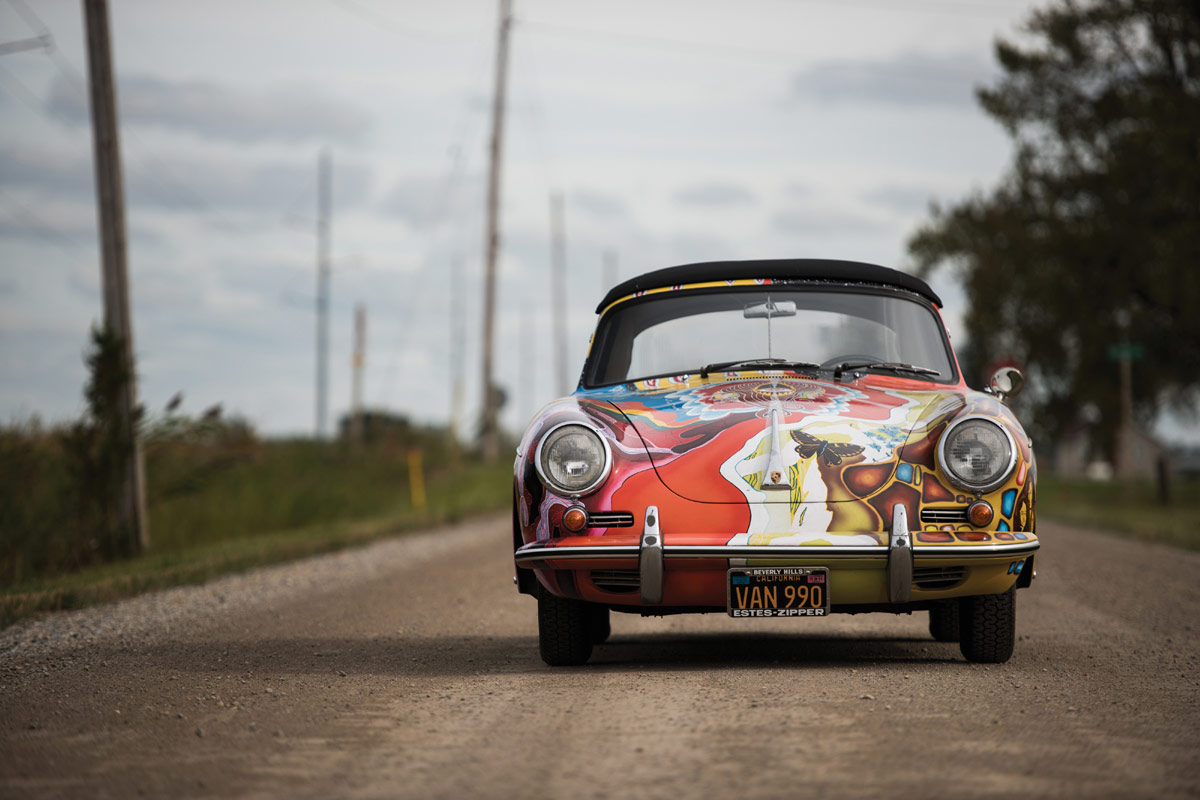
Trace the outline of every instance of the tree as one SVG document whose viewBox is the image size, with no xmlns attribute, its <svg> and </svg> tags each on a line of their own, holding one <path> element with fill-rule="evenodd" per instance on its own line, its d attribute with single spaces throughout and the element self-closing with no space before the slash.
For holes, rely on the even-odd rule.
<svg viewBox="0 0 1200 800">
<path fill-rule="evenodd" d="M 126 421 L 120 406 L 122 394 L 133 378 L 124 355 L 124 344 L 120 336 L 108 327 L 93 326 L 91 333 L 91 347 L 86 359 L 90 376 L 84 394 L 87 404 L 86 414 L 65 433 L 64 442 L 73 483 L 77 491 L 78 517 L 75 529 L 77 539 L 87 542 L 87 547 L 79 549 L 67 562 L 73 565 L 83 565 L 92 554 L 104 561 L 133 555 L 138 549 L 137 533 L 123 526 L 120 504 L 136 430 L 129 429 L 140 424 L 141 412 L 137 410 L 132 420 Z"/>
<path fill-rule="evenodd" d="M 962 279 L 969 305 L 965 322 L 971 345 L 967 374 L 978 380 L 985 364 L 1007 356 L 1025 364 L 1031 379 L 1032 428 L 1051 438 L 1078 420 L 1081 409 L 1092 403 L 1100 413 L 1101 447 L 1111 453 L 1120 416 L 1115 348 L 1129 342 L 1142 354 L 1134 365 L 1133 404 L 1135 419 L 1148 424 L 1163 404 L 1194 412 L 1200 383 L 1200 4 L 1194 0 L 1061 0 L 1030 16 L 1023 45 L 999 40 L 994 51 L 1005 74 L 995 86 L 977 91 L 981 106 L 1014 138 L 1015 158 L 1001 184 L 989 193 L 976 193 L 946 210 L 934 205 L 931 219 L 910 238 L 909 249 L 924 276 L 949 263 Z"/>
</svg>

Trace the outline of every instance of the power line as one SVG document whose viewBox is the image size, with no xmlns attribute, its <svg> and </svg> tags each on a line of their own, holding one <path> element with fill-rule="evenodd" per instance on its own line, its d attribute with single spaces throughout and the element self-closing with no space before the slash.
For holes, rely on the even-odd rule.
<svg viewBox="0 0 1200 800">
<path fill-rule="evenodd" d="M 549 193 L 561 188 L 558 181 L 555 159 L 549 146 L 546 131 L 548 127 L 542 95 L 539 66 L 534 46 L 523 47 L 519 58 L 515 60 L 514 67 L 525 63 L 528 67 L 528 85 L 532 96 L 530 100 L 530 111 L 528 115 L 518 115 L 518 118 L 527 117 L 531 133 L 531 138 L 535 143 L 545 176 L 546 188 Z"/>
<path fill-rule="evenodd" d="M 208 217 L 211 221 L 228 229 L 242 233 L 248 232 L 244 226 L 213 210 L 206 201 L 186 186 L 184 182 L 167 163 L 152 155 L 146 145 L 129 126 L 123 126 L 121 133 L 127 143 L 131 142 L 138 146 L 130 149 L 135 160 L 143 162 L 136 171 L 139 179 L 164 191 L 162 196 L 177 200 Z M 87 83 L 82 74 L 61 51 L 55 43 L 56 39 L 51 29 L 21 0 L 8 0 L 11 4 L 39 36 L 49 41 L 46 53 L 59 73 L 75 91 L 76 97 L 86 105 L 88 94 Z M 45 109 L 37 107 L 36 100 L 32 107 L 47 119 L 54 122 Z"/>
<path fill-rule="evenodd" d="M 447 37 L 399 24 L 389 16 L 367 7 L 353 0 L 329 0 L 330 3 L 343 11 L 360 19 L 374 26 L 402 36 L 426 40 L 441 39 L 446 39 Z"/>
<path fill-rule="evenodd" d="M 748 58 L 762 60 L 797 59 L 798 52 L 731 43 L 681 39 L 607 30 L 596 30 L 520 17 L 516 21 L 518 30 L 525 29 L 533 32 L 586 40 L 617 42 L 659 50 L 666 49 L 697 55 Z M 854 8 L 909 15 L 913 12 L 954 16 L 992 17 L 996 15 L 981 4 L 965 4 L 957 0 L 945 3 L 921 3 L 922 11 L 892 2 L 873 2 L 869 0 L 792 0 L 792 4 L 812 4 L 829 6 L 841 9 Z M 998 10 L 1006 4 L 992 6 Z"/>
<path fill-rule="evenodd" d="M 426 208 L 430 211 L 424 230 L 426 237 L 426 252 L 435 252 L 437 242 L 441 235 L 441 224 L 447 216 L 463 176 L 469 172 L 471 161 L 464 157 L 467 142 L 474 130 L 469 129 L 476 112 L 470 101 L 462 104 L 449 138 L 450 145 L 447 150 L 450 160 L 438 183 L 439 188 Z M 391 399 L 398 370 L 398 354 L 403 347 L 417 310 L 423 307 L 424 294 L 428 286 L 429 274 L 435 270 L 434 265 L 429 264 L 418 271 L 413 283 L 406 287 L 405 293 L 414 312 L 400 315 L 394 346 L 390 351 L 379 393 L 382 402 L 386 404 Z M 474 75 L 473 84 L 476 88 L 486 84 L 486 48 L 472 48 L 474 59 L 469 74 Z M 454 288 L 452 281 L 452 289 L 470 295 L 469 283 Z"/>
<path fill-rule="evenodd" d="M 52 45 L 52 41 L 49 37 L 43 36 L 35 37 L 12 41 L 0 44 L 0 56 L 15 53 L 38 49 L 48 50 Z"/>
<path fill-rule="evenodd" d="M 9 0 L 9 3 L 30 28 L 38 35 L 38 38 L 45 38 L 52 39 L 51 31 L 33 11 L 21 0 Z"/>
<path fill-rule="evenodd" d="M 1000 0 L 906 0 L 902 3 L 891 0 L 781 0 L 790 4 L 823 5 L 838 7 L 856 7 L 902 14 L 920 13 L 924 14 L 954 16 L 992 16 L 988 8 L 999 10 L 1010 7 L 1011 3 Z"/>
</svg>

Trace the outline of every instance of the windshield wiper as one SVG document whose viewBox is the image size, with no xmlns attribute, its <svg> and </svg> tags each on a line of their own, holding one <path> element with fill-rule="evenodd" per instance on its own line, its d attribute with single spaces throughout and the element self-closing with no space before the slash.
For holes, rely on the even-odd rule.
<svg viewBox="0 0 1200 800">
<path fill-rule="evenodd" d="M 820 370 L 820 365 L 807 362 L 789 361 L 784 359 L 768 358 L 756 358 L 752 359 L 742 359 L 724 362 L 720 362 L 707 365 L 700 370 L 700 378 L 707 378 L 711 372 L 732 371 L 741 371 L 753 368 L 763 368 L 788 369 L 800 371 L 810 371 L 815 372 Z"/>
<path fill-rule="evenodd" d="M 869 369 L 911 373 L 921 375 L 941 375 L 939 371 L 935 369 L 897 362 L 879 362 L 875 363 L 865 362 L 843 362 L 835 367 L 833 373 L 834 380 L 838 380 L 846 370 Z"/>
</svg>

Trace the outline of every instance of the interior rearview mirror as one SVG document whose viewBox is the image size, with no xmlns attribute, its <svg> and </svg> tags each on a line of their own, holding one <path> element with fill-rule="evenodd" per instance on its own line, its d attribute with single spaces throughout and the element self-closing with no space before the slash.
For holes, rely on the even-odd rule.
<svg viewBox="0 0 1200 800">
<path fill-rule="evenodd" d="M 748 319 L 763 318 L 769 319 L 774 317 L 795 316 L 797 312 L 795 301 L 782 301 L 776 302 L 769 298 L 766 302 L 744 306 L 744 317 Z"/>
</svg>

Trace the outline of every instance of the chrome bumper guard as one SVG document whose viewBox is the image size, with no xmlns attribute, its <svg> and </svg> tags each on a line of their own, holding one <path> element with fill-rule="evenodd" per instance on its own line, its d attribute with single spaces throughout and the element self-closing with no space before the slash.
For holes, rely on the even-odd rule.
<svg viewBox="0 0 1200 800">
<path fill-rule="evenodd" d="M 913 556 L 910 533 L 908 529 L 906 507 L 898 502 L 893 508 L 893 518 L 888 550 L 887 582 L 889 603 L 907 603 L 911 598 L 913 570 Z"/>
<path fill-rule="evenodd" d="M 656 506 L 648 506 L 644 518 L 644 526 L 639 545 L 639 569 L 641 600 L 646 604 L 656 605 L 661 603 L 663 595 L 664 549 L 658 525 L 658 510 Z"/>
</svg>

